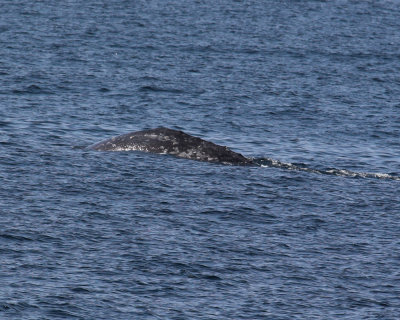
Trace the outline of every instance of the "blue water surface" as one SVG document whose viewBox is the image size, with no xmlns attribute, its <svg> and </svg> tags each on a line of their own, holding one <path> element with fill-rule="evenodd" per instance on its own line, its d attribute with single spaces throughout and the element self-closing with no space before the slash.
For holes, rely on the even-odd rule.
<svg viewBox="0 0 400 320">
<path fill-rule="evenodd" d="M 1 0 L 0 11 L 0 319 L 398 319 L 400 312 L 400 99 L 400 8 L 398 0 L 357 1 L 197 0 L 15 1 Z M 261 159 L 262 167 L 227 166 L 139 152 L 95 152 L 85 147 L 118 134 L 160 126 L 171 127 L 228 147 L 247 156 Z"/>
</svg>

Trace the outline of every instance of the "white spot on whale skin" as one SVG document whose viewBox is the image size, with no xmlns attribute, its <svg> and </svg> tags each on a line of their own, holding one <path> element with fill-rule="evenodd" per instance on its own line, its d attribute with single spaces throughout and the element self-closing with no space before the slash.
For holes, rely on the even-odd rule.
<svg viewBox="0 0 400 320">
<path fill-rule="evenodd" d="M 135 151 L 150 152 L 146 147 L 138 145 L 133 145 L 119 146 L 113 145 L 113 149 L 110 151 Z"/>
<path fill-rule="evenodd" d="M 168 152 L 168 151 L 164 146 L 160 146 L 160 149 L 158 153 L 161 154 L 167 154 Z"/>
<path fill-rule="evenodd" d="M 158 138 L 159 136 L 153 133 L 149 134 L 144 134 L 145 137 L 148 137 L 154 139 Z"/>
<path fill-rule="evenodd" d="M 167 141 L 171 139 L 171 137 L 165 135 L 159 134 L 149 133 L 151 134 L 147 134 L 143 135 L 147 138 L 148 138 L 160 141 Z"/>
</svg>

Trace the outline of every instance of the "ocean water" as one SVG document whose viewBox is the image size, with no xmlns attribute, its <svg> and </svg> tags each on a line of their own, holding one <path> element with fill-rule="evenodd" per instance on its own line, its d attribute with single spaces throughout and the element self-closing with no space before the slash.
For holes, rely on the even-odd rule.
<svg viewBox="0 0 400 320">
<path fill-rule="evenodd" d="M 366 1 L 188 0 L 34 1 L 0 1 L 0 319 L 400 319 L 400 1 Z M 182 130 L 259 160 L 260 167 L 227 166 L 139 152 L 95 152 L 85 147 L 115 135 L 161 126 Z"/>
</svg>

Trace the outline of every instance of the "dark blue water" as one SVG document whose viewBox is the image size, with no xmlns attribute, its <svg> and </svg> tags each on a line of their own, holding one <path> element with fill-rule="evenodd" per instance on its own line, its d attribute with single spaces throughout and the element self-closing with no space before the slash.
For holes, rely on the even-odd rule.
<svg viewBox="0 0 400 320">
<path fill-rule="evenodd" d="M 400 312 L 400 10 L 399 1 L 227 1 L 122 1 L 0 1 L 0 319 L 398 319 Z M 262 167 L 226 166 L 138 152 L 94 152 L 84 147 L 115 135 L 158 126 L 172 127 L 228 147 L 247 156 L 264 159 Z"/>
</svg>

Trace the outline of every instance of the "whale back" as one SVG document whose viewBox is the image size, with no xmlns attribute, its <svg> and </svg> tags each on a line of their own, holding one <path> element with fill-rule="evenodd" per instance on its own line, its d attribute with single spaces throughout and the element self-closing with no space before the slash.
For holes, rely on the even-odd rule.
<svg viewBox="0 0 400 320">
<path fill-rule="evenodd" d="M 133 132 L 114 137 L 110 139 L 100 142 L 90 147 L 91 149 L 101 151 L 141 151 L 155 153 L 176 155 L 178 157 L 196 160 L 229 164 L 242 165 L 251 164 L 252 161 L 242 155 L 231 150 L 225 146 L 221 146 L 197 137 L 192 136 L 181 131 L 162 127 L 160 128 L 152 129 Z"/>
</svg>

